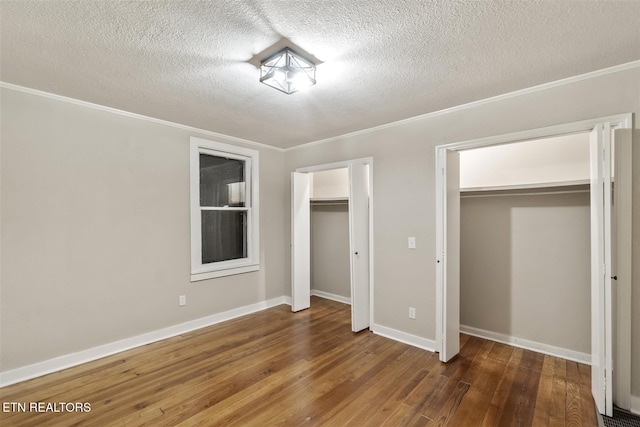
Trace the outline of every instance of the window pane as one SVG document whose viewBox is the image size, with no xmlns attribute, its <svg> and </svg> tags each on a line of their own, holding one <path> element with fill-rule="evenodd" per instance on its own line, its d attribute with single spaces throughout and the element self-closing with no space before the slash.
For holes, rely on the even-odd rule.
<svg viewBox="0 0 640 427">
<path fill-rule="evenodd" d="M 247 211 L 225 210 L 223 211 L 201 211 L 201 218 L 202 242 L 202 264 L 236 259 L 247 258 Z"/>
<path fill-rule="evenodd" d="M 200 164 L 200 206 L 221 207 L 227 206 L 240 207 L 245 207 L 245 161 L 204 154 L 199 154 Z"/>
</svg>

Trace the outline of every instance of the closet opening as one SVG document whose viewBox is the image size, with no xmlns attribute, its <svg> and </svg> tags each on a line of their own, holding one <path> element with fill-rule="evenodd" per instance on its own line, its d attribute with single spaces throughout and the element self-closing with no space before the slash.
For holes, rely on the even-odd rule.
<svg viewBox="0 0 640 427">
<path fill-rule="evenodd" d="M 350 262 L 349 235 L 349 185 L 348 168 L 341 168 L 310 173 L 311 187 L 310 185 L 311 257 L 311 295 L 329 299 L 351 305 Z"/>
<path fill-rule="evenodd" d="M 372 198 L 372 158 L 366 158 L 302 168 L 292 174 L 292 311 L 304 310 L 310 306 L 310 296 L 314 295 L 350 304 L 351 308 L 352 331 L 356 332 L 369 328 L 372 323 L 371 311 L 373 282 Z"/>
<path fill-rule="evenodd" d="M 591 349 L 590 355 L 592 392 L 598 412 L 611 416 L 614 392 L 620 407 L 626 408 L 630 394 L 630 333 L 631 321 L 629 299 L 620 296 L 629 294 L 631 275 L 631 251 L 626 249 L 631 231 L 631 168 L 630 159 L 632 135 L 632 114 L 624 114 L 509 134 L 436 146 L 436 309 L 436 343 L 441 361 L 446 362 L 458 354 L 461 312 L 460 280 L 461 276 L 460 253 L 461 210 L 460 157 L 464 151 L 484 147 L 500 146 L 525 141 L 537 144 L 547 138 L 589 132 L 589 180 L 590 230 L 589 234 L 591 313 L 590 319 Z M 525 224 L 532 215 L 523 211 L 509 217 L 510 223 Z M 527 253 L 526 246 L 509 238 L 510 252 L 502 261 L 511 261 L 514 246 L 523 247 L 523 253 Z M 540 249 L 551 253 L 554 249 L 547 239 Z M 612 146 L 615 139 L 616 156 L 612 155 Z M 538 233 L 546 233 L 544 226 Z M 578 187 L 571 190 L 577 192 L 582 190 Z M 518 191 L 526 189 L 525 183 Z M 507 187 L 501 191 L 516 189 Z M 615 182 L 612 176 L 615 168 Z"/>
<path fill-rule="evenodd" d="M 460 332 L 588 364 L 591 358 L 590 149 L 588 132 L 460 151 Z"/>
</svg>

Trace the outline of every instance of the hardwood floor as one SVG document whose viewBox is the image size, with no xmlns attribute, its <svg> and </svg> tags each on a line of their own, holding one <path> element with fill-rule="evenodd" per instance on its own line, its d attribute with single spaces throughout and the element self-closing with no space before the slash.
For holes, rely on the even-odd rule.
<svg viewBox="0 0 640 427">
<path fill-rule="evenodd" d="M 0 399 L 3 403 L 0 421 L 1 426 L 87 425 L 150 426 L 251 426 L 291 425 L 361 426 L 548 426 L 597 426 L 594 405 L 590 393 L 590 370 L 587 366 L 462 334 L 460 355 L 448 364 L 440 363 L 436 354 L 365 332 L 354 334 L 350 331 L 349 306 L 314 297 L 311 310 L 291 314 L 289 306 L 281 306 L 132 350 L 42 377 L 0 389 Z M 60 402 L 90 403 L 90 412 L 68 412 Z M 29 402 L 44 402 L 40 409 L 66 410 L 62 412 L 29 412 Z M 5 412 L 11 402 L 25 403 L 26 411 Z"/>
</svg>

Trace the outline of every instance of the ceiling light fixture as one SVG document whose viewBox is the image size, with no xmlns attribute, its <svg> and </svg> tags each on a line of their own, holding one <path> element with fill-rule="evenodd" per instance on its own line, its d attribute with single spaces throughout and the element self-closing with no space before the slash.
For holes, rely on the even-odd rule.
<svg viewBox="0 0 640 427">
<path fill-rule="evenodd" d="M 261 62 L 260 71 L 260 82 L 272 87 L 285 93 L 290 94 L 302 89 L 316 84 L 315 74 L 316 68 L 315 64 L 289 48 L 284 48 Z"/>
</svg>

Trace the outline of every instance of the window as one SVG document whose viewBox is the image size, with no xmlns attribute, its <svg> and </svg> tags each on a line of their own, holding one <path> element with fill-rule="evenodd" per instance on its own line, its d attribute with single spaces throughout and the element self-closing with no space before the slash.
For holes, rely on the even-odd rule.
<svg viewBox="0 0 640 427">
<path fill-rule="evenodd" d="M 192 137 L 190 148 L 191 222 L 191 281 L 195 281 L 258 270 L 259 266 L 258 255 L 258 151 Z"/>
</svg>

